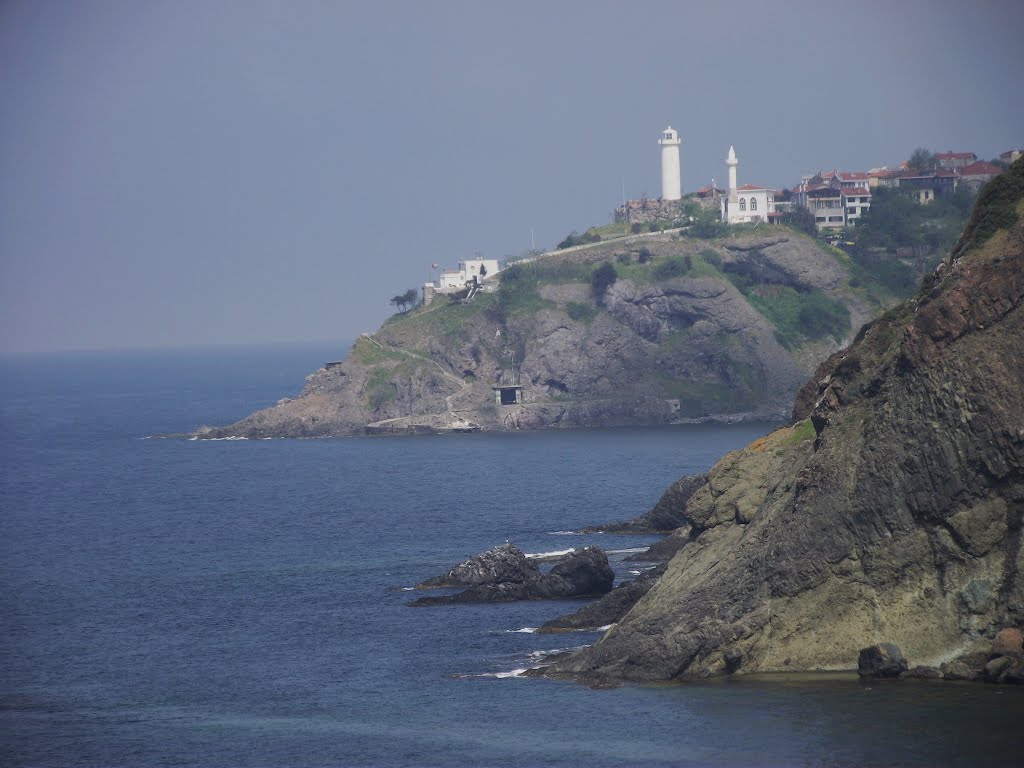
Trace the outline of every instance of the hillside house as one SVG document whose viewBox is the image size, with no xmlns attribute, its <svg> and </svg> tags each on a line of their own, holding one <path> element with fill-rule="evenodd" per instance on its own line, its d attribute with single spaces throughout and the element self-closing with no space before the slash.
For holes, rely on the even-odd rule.
<svg viewBox="0 0 1024 768">
<path fill-rule="evenodd" d="M 863 187 L 852 187 L 842 188 L 840 191 L 843 197 L 843 201 L 847 226 L 852 226 L 856 224 L 864 214 L 870 209 L 871 197 L 870 190 L 865 186 Z"/>
<path fill-rule="evenodd" d="M 884 166 L 883 167 L 872 169 L 867 172 L 869 190 L 870 189 L 882 187 L 894 188 L 896 185 L 896 178 L 900 172 L 896 169 L 892 169 Z"/>
<path fill-rule="evenodd" d="M 920 204 L 926 204 L 936 199 L 945 199 L 951 197 L 956 188 L 959 175 L 954 171 L 937 169 L 925 171 L 906 171 L 900 174 L 897 179 L 897 187 L 902 190 L 908 190 L 915 194 Z"/>
<path fill-rule="evenodd" d="M 870 189 L 871 174 L 864 172 L 833 171 L 803 177 L 800 184 L 794 191 L 794 203 L 814 213 L 817 229 L 838 229 L 855 225 L 870 208 L 872 195 Z"/>
<path fill-rule="evenodd" d="M 959 175 L 959 183 L 965 186 L 971 193 L 976 194 L 984 184 L 1002 172 L 1002 168 L 989 162 L 979 161 L 960 169 Z"/>
<path fill-rule="evenodd" d="M 482 282 L 484 278 L 497 274 L 500 270 L 499 262 L 495 259 L 473 259 L 460 261 L 457 270 L 445 270 L 440 273 L 437 291 L 443 293 L 458 292 L 474 282 Z"/>
<path fill-rule="evenodd" d="M 938 169 L 950 171 L 956 171 L 974 163 L 978 160 L 977 156 L 972 152 L 957 152 L 950 151 L 943 153 L 938 153 L 933 156 Z"/>
<path fill-rule="evenodd" d="M 802 189 L 795 195 L 797 205 L 807 208 L 814 214 L 817 229 L 842 228 L 846 226 L 844 198 L 841 191 L 827 184 L 813 184 Z"/>
<path fill-rule="evenodd" d="M 951 150 L 948 152 L 941 152 L 935 155 L 935 165 L 943 171 L 957 171 L 962 168 L 966 168 L 973 163 L 978 163 L 978 156 L 971 152 L 954 152 Z"/>
</svg>

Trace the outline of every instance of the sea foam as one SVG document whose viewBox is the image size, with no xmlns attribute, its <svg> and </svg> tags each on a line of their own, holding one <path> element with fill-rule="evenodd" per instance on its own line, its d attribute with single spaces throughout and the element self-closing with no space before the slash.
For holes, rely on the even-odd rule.
<svg viewBox="0 0 1024 768">
<path fill-rule="evenodd" d="M 555 551 L 536 553 L 528 553 L 524 556 L 529 559 L 535 559 L 557 557 L 567 555 L 575 551 L 573 547 L 568 549 Z"/>
</svg>

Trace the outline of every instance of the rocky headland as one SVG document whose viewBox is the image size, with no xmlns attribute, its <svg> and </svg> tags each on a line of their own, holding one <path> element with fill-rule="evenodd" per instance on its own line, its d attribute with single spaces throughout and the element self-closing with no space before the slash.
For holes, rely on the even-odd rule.
<svg viewBox="0 0 1024 768">
<path fill-rule="evenodd" d="M 608 629 L 597 643 L 530 672 L 599 684 L 685 680 L 723 674 L 856 670 L 864 679 L 890 677 L 1024 683 L 1024 385 L 1024 160 L 985 189 L 959 242 L 914 297 L 863 327 L 849 347 L 829 357 L 797 394 L 791 423 L 722 458 L 706 475 L 684 477 L 672 485 L 649 513 L 624 523 L 597 526 L 591 531 L 668 534 L 640 559 L 666 561 L 615 587 L 603 553 L 591 546 L 552 568 L 588 575 L 557 591 L 526 586 L 549 578 L 510 544 L 483 554 L 420 587 L 469 587 L 460 599 L 516 599 L 589 594 L 601 596 L 574 613 L 547 621 L 540 632 Z"/>
<path fill-rule="evenodd" d="M 962 238 L 914 297 L 863 327 L 849 347 L 830 356 L 798 393 L 791 424 L 725 457 L 709 471 L 707 482 L 686 499 L 674 537 L 679 545 L 664 574 L 597 643 L 552 665 L 546 673 L 588 680 L 667 681 L 725 673 L 856 669 L 866 674 L 1020 681 L 1020 627 L 1024 622 L 1024 185 L 1024 162 L 1019 161 L 982 191 Z"/>
<path fill-rule="evenodd" d="M 693 419 L 785 418 L 797 390 L 820 360 L 841 347 L 861 324 L 880 313 L 888 296 L 868 289 L 844 255 L 790 229 L 762 227 L 709 241 L 660 234 L 634 241 L 609 241 L 515 265 L 485 280 L 485 289 L 470 299 L 438 295 L 432 303 L 392 317 L 376 333 L 360 336 L 346 357 L 310 375 L 301 394 L 225 427 L 201 428 L 198 437 L 311 437 L 352 434 L 385 434 L 673 423 Z M 502 405 L 494 389 L 502 384 L 519 385 L 519 396 Z M 610 265 L 616 270 L 613 282 L 595 283 L 595 272 Z"/>
</svg>

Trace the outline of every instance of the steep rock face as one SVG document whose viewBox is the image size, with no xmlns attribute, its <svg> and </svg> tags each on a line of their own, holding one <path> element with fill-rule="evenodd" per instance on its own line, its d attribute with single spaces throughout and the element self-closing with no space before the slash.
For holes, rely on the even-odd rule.
<svg viewBox="0 0 1024 768">
<path fill-rule="evenodd" d="M 510 303 L 499 293 L 481 293 L 469 304 L 450 303 L 442 296 L 431 306 L 392 318 L 377 333 L 359 338 L 343 362 L 313 373 L 299 396 L 225 427 L 199 430 L 199 437 L 294 437 L 362 433 L 372 423 L 374 432 L 428 431 L 466 424 L 497 430 L 669 423 L 682 418 L 778 418 L 788 412 L 794 392 L 810 373 L 810 364 L 838 347 L 830 336 L 781 344 L 775 326 L 732 284 L 732 271 L 802 292 L 813 291 L 843 304 L 856 324 L 872 312 L 848 285 L 845 267 L 811 240 L 784 230 L 772 237 L 740 235 L 714 242 L 650 238 L 643 241 L 644 258 L 613 243 L 566 255 L 547 256 L 529 267 L 542 275 L 533 298 Z M 496 406 L 493 386 L 513 365 L 521 375 L 523 403 Z M 623 272 L 600 299 L 594 297 L 588 276 L 595 264 L 616 263 Z M 489 279 L 495 286 L 506 278 L 504 273 Z"/>
<path fill-rule="evenodd" d="M 1003 204 L 998 222 L 1013 224 L 982 242 L 991 200 L 1014 190 L 1017 214 L 1024 212 L 1024 163 L 1019 162 L 980 198 L 971 224 L 926 291 L 864 328 L 850 348 L 829 358 L 799 395 L 794 413 L 801 421 L 724 458 L 710 473 L 708 483 L 686 503 L 690 533 L 662 579 L 599 643 L 556 666 L 555 673 L 651 681 L 727 672 L 730 659 L 742 658 L 742 671 L 854 669 L 860 648 L 884 642 L 897 643 L 911 663 L 936 665 L 992 637 L 999 628 L 1024 623 L 1024 307 L 1024 222 Z"/>
<path fill-rule="evenodd" d="M 689 498 L 707 482 L 708 476 L 704 474 L 685 475 L 669 487 L 651 510 L 631 520 L 584 528 L 582 533 L 621 533 L 626 534 L 667 533 L 673 531 L 686 523 L 685 508 Z"/>
<path fill-rule="evenodd" d="M 664 564 L 643 573 L 635 578 L 624 582 L 600 598 L 584 606 L 574 613 L 546 621 L 537 631 L 546 634 L 599 629 L 618 621 L 635 605 L 638 600 L 650 590 L 664 571 Z"/>
</svg>

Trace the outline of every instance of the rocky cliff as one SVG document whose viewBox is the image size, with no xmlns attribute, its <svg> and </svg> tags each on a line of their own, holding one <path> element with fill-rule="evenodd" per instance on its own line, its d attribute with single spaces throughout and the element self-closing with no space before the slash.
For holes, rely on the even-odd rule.
<svg viewBox="0 0 1024 768">
<path fill-rule="evenodd" d="M 797 396 L 794 423 L 721 460 L 685 505 L 681 547 L 662 578 L 601 641 L 553 668 L 552 673 L 634 680 L 682 679 L 721 672 L 856 669 L 859 650 L 876 643 L 896 643 L 912 663 L 935 665 L 989 646 L 998 628 L 1024 623 L 1024 261 L 1024 162 L 1019 161 L 983 191 L 961 240 L 917 295 L 864 327 L 850 346 L 826 360 Z"/>
<path fill-rule="evenodd" d="M 229 427 L 201 430 L 201 437 L 323 436 L 375 432 L 427 431 L 475 427 L 502 429 L 666 423 L 689 418 L 786 417 L 795 392 L 817 362 L 841 346 L 851 332 L 882 309 L 879 300 L 857 280 L 851 287 L 851 266 L 842 255 L 790 230 L 764 228 L 708 242 L 666 235 L 596 245 L 515 266 L 487 279 L 492 292 L 481 292 L 467 302 L 440 296 L 431 304 L 391 318 L 377 333 L 360 337 L 343 362 L 312 373 L 299 397 L 256 413 Z M 520 378 L 522 403 L 496 404 L 493 386 L 514 373 Z M 595 286 L 595 270 L 610 263 L 617 271 L 610 285 Z"/>
</svg>

